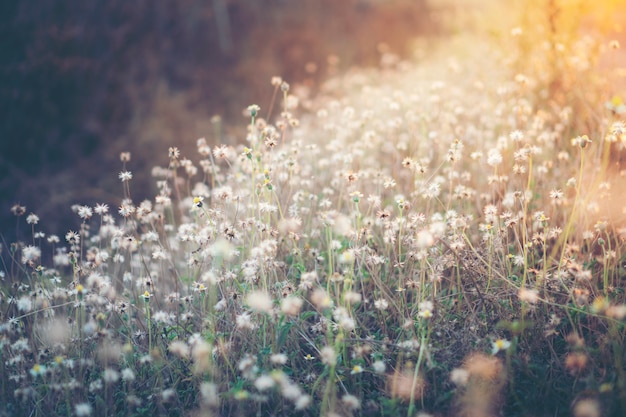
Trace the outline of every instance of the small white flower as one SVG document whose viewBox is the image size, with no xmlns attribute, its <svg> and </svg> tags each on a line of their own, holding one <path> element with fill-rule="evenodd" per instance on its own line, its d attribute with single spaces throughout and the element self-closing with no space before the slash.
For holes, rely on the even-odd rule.
<svg viewBox="0 0 626 417">
<path fill-rule="evenodd" d="M 510 133 L 509 138 L 514 142 L 519 142 L 523 140 L 524 139 L 524 135 L 522 131 L 518 130 L 514 130 L 514 131 Z"/>
<path fill-rule="evenodd" d="M 337 356 L 336 352 L 335 352 L 334 348 L 328 346 L 323 347 L 320 352 L 321 359 L 324 364 L 329 366 L 333 366 L 336 364 Z"/>
<path fill-rule="evenodd" d="M 22 251 L 22 263 L 25 264 L 36 260 L 40 258 L 41 256 L 41 250 L 40 248 L 36 246 L 29 245 L 25 247 L 24 247 Z"/>
<path fill-rule="evenodd" d="M 424 301 L 419 304 L 419 309 L 418 316 L 422 318 L 428 318 L 432 317 L 434 307 L 432 302 L 430 301 Z"/>
<path fill-rule="evenodd" d="M 349 249 L 341 253 L 338 260 L 340 264 L 353 264 L 355 260 L 355 255 L 353 250 Z"/>
<path fill-rule="evenodd" d="M 493 342 L 492 343 L 492 354 L 494 355 L 498 353 L 500 351 L 505 351 L 510 347 L 511 343 L 510 341 L 503 339 L 498 339 Z"/>
<path fill-rule="evenodd" d="M 357 364 L 358 365 L 353 366 L 353 367 L 350 373 L 353 375 L 362 373 L 363 371 L 363 370 L 362 366 Z"/>
<path fill-rule="evenodd" d="M 497 166 L 503 162 L 503 158 L 499 150 L 497 149 L 492 149 L 488 151 L 487 164 L 493 167 Z"/>
<path fill-rule="evenodd" d="M 256 327 L 254 323 L 252 323 L 251 316 L 249 313 L 242 313 L 236 317 L 236 322 L 237 328 L 244 330 L 251 330 L 255 328 Z"/>
<path fill-rule="evenodd" d="M 342 397 L 342 403 L 349 409 L 353 411 L 360 408 L 361 404 L 360 405 L 360 401 L 356 396 L 349 394 L 347 394 Z"/>
<path fill-rule="evenodd" d="M 379 361 L 375 361 L 372 365 L 373 371 L 379 374 L 383 374 L 384 373 L 386 369 L 386 364 L 381 360 L 377 360 Z"/>
<path fill-rule="evenodd" d="M 118 381 L 120 376 L 120 375 L 116 370 L 111 368 L 108 368 L 103 371 L 103 373 L 102 377 L 105 383 L 113 383 Z"/>
<path fill-rule="evenodd" d="M 520 300 L 528 303 L 533 304 L 537 303 L 539 300 L 539 296 L 537 291 L 531 289 L 521 288 L 518 292 L 518 296 Z"/>
<path fill-rule="evenodd" d="M 119 173 L 118 177 L 122 182 L 126 182 L 130 181 L 133 177 L 132 173 L 129 171 L 123 171 Z"/>
<path fill-rule="evenodd" d="M 382 298 L 380 299 L 375 300 L 374 305 L 375 308 L 382 311 L 387 310 L 389 305 L 388 301 Z"/>
<path fill-rule="evenodd" d="M 93 213 L 93 211 L 90 207 L 86 206 L 79 206 L 77 213 L 79 217 L 86 220 L 92 217 Z"/>
<path fill-rule="evenodd" d="M 167 388 L 161 392 L 161 396 L 164 402 L 168 402 L 174 398 L 176 394 L 175 390 L 171 388 Z"/>
<path fill-rule="evenodd" d="M 281 311 L 285 314 L 291 316 L 297 316 L 300 312 L 303 305 L 303 301 L 301 298 L 294 296 L 289 296 L 282 299 L 281 306 Z"/>
<path fill-rule="evenodd" d="M 165 260 L 168 258 L 168 254 L 167 253 L 164 249 L 159 247 L 152 253 L 152 258 L 156 260 Z"/>
<path fill-rule="evenodd" d="M 103 215 L 108 213 L 109 207 L 107 204 L 97 204 L 95 207 L 95 211 L 97 214 L 102 216 Z"/>
<path fill-rule="evenodd" d="M 260 376 L 255 380 L 254 384 L 258 391 L 262 392 L 274 387 L 275 383 L 274 379 L 270 376 L 266 374 Z"/>
<path fill-rule="evenodd" d="M 288 358 L 286 354 L 280 353 L 276 353 L 278 354 L 272 354 L 270 358 L 270 362 L 273 364 L 278 365 L 282 365 L 286 364 Z"/>
<path fill-rule="evenodd" d="M 131 382 L 135 380 L 135 374 L 133 370 L 129 368 L 126 368 L 121 371 L 121 377 L 124 381 Z"/>
<path fill-rule="evenodd" d="M 251 309 L 262 312 L 271 313 L 273 305 L 273 301 L 269 294 L 265 293 L 267 292 L 257 290 L 250 293 L 246 298 L 246 302 Z"/>
<path fill-rule="evenodd" d="M 306 408 L 310 405 L 311 401 L 311 397 L 308 395 L 301 395 L 295 402 L 295 406 L 296 410 L 301 410 Z"/>
<path fill-rule="evenodd" d="M 190 349 L 188 345 L 184 342 L 179 340 L 175 340 L 169 345 L 168 350 L 173 354 L 181 358 L 189 358 L 190 354 Z"/>
<path fill-rule="evenodd" d="M 27 223 L 33 225 L 38 224 L 39 220 L 40 220 L 38 216 L 33 213 L 31 213 L 27 216 L 26 221 Z"/>
<path fill-rule="evenodd" d="M 450 375 L 450 379 L 455 385 L 459 386 L 463 386 L 468 383 L 469 377 L 470 375 L 468 371 L 462 368 L 456 368 L 451 371 Z"/>
<path fill-rule="evenodd" d="M 417 233 L 417 235 L 416 246 L 421 249 L 425 249 L 431 247 L 435 242 L 434 236 L 427 230 L 421 230 L 421 231 Z"/>
<path fill-rule="evenodd" d="M 92 406 L 88 403 L 79 403 L 75 405 L 75 412 L 77 417 L 86 417 L 91 415 L 92 411 Z"/>
<path fill-rule="evenodd" d="M 32 303 L 31 299 L 27 296 L 24 296 L 19 299 L 17 303 L 17 307 L 20 312 L 24 312 L 26 313 L 31 311 L 32 309 Z"/>
</svg>

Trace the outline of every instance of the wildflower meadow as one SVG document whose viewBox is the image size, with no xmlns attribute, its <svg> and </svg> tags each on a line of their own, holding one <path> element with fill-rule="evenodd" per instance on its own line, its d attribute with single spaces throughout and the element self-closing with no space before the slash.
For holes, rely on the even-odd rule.
<svg viewBox="0 0 626 417">
<path fill-rule="evenodd" d="M 164 148 L 151 173 L 155 186 L 154 198 L 138 201 L 134 198 L 132 153 L 121 152 L 117 175 L 119 199 L 87 206 L 76 190 L 75 225 L 47 234 L 35 207 L 13 206 L 18 241 L 1 243 L 0 261 L 0 416 L 468 416 L 560 416 L 593 417 L 626 415 L 626 103 L 625 69 L 619 42 L 592 24 L 606 16 L 572 8 L 553 14 L 549 6 L 560 2 L 532 0 L 536 8 L 525 8 L 489 27 L 477 17 L 466 25 L 484 26 L 415 45 L 415 57 L 401 58 L 381 44 L 379 68 L 356 68 L 328 79 L 314 95 L 301 95 L 297 80 L 267 79 L 268 94 L 254 103 L 242 103 L 241 136 L 231 143 L 217 143 L 211 132 L 195 141 L 197 153 L 183 154 L 176 143 Z"/>
</svg>

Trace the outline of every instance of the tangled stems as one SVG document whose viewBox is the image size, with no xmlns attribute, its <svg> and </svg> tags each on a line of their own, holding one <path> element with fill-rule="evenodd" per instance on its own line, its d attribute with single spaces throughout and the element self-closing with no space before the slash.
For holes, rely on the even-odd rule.
<svg viewBox="0 0 626 417">
<path fill-rule="evenodd" d="M 147 290 L 142 296 L 144 300 L 145 304 L 145 309 L 146 319 L 148 330 L 148 336 L 149 348 L 148 352 L 152 353 L 152 333 L 151 328 L 152 330 L 151 319 L 151 311 L 149 303 L 151 296 L 151 295 Z"/>
<path fill-rule="evenodd" d="M 84 295 L 84 289 L 83 285 L 79 284 L 76 287 L 76 303 L 78 307 L 76 308 L 75 315 L 76 315 L 75 319 L 78 331 L 78 340 L 81 348 L 80 351 L 82 351 L 83 337 L 84 313 L 83 301 Z"/>
<path fill-rule="evenodd" d="M 624 334 L 620 332 L 620 324 L 612 321 L 609 324 L 609 333 L 613 351 L 613 358 L 616 372 L 617 386 L 617 391 L 619 394 L 619 399 L 622 409 L 626 411 L 626 372 L 624 369 L 624 353 L 623 346 Z"/>
<path fill-rule="evenodd" d="M 582 181 L 583 177 L 584 159 L 585 154 L 584 150 L 590 141 L 586 135 L 576 138 L 575 140 L 579 145 L 580 151 L 581 149 L 580 155 L 579 176 L 576 185 L 576 192 L 572 210 L 563 234 L 558 243 L 554 248 L 550 258 L 554 260 L 555 251 L 557 251 L 560 243 L 561 250 L 558 267 L 558 272 L 560 273 L 563 266 L 563 260 L 564 258 L 568 240 L 578 211 L 578 207 L 580 198 Z"/>
<path fill-rule="evenodd" d="M 419 352 L 417 362 L 415 365 L 411 388 L 409 405 L 407 413 L 407 417 L 415 416 L 415 409 L 416 393 L 418 386 L 418 378 L 422 363 L 424 359 L 428 345 L 432 328 L 430 325 L 430 321 L 429 317 L 422 317 L 418 327 L 421 335 Z"/>
<path fill-rule="evenodd" d="M 334 363 L 327 367 L 328 377 L 322 401 L 322 405 L 320 409 L 322 413 L 333 410 L 336 396 L 335 394 L 336 388 L 336 365 Z"/>
</svg>

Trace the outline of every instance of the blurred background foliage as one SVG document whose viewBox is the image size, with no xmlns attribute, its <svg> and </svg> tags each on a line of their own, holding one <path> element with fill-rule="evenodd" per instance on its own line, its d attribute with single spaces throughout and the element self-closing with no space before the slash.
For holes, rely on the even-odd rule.
<svg viewBox="0 0 626 417">
<path fill-rule="evenodd" d="M 7 0 L 0 2 L 0 113 L 0 231 L 9 242 L 15 237 L 15 220 L 9 210 L 17 202 L 41 217 L 43 230 L 60 234 L 78 226 L 78 219 L 70 211 L 71 204 L 119 203 L 122 188 L 116 175 L 120 169 L 119 152 L 131 150 L 134 199 L 151 198 L 153 189 L 149 175 L 151 166 L 165 164 L 169 145 L 192 151 L 196 138 L 205 136 L 215 143 L 240 141 L 243 136 L 224 128 L 224 137 L 215 138 L 215 115 L 221 116 L 221 126 L 244 126 L 241 110 L 252 103 L 268 106 L 272 91 L 269 78 L 278 74 L 293 85 L 299 83 L 311 90 L 332 71 L 341 71 L 353 65 L 376 65 L 380 57 L 377 47 L 381 41 L 401 57 L 410 53 L 411 39 L 438 31 L 437 17 L 425 0 L 167 0 L 118 0 L 96 1 L 40 0 L 36 2 Z"/>
<path fill-rule="evenodd" d="M 120 151 L 130 151 L 133 159 L 128 166 L 134 176 L 131 186 L 135 202 L 152 197 L 155 190 L 149 174 L 153 166 L 167 164 L 167 147 L 176 146 L 193 158 L 196 138 L 205 137 L 213 144 L 243 142 L 245 123 L 241 110 L 253 103 L 267 109 L 272 95 L 271 76 L 280 75 L 301 95 L 314 95 L 319 82 L 354 66 L 378 66 L 381 58 L 381 45 L 401 57 L 410 57 L 419 45 L 428 44 L 435 37 L 490 30 L 485 21 L 511 21 L 524 27 L 524 36 L 512 47 L 508 31 L 494 33 L 510 56 L 514 70 L 539 80 L 537 97 L 572 102 L 581 117 L 580 127 L 592 131 L 597 115 L 576 104 L 579 96 L 594 101 L 623 95 L 625 76 L 605 77 L 593 83 L 605 83 L 599 91 L 603 97 L 589 98 L 585 82 L 563 76 L 575 61 L 580 39 L 597 32 L 626 44 L 625 31 L 617 24 L 626 14 L 624 0 L 516 0 L 509 3 L 496 0 L 214 0 L 95 0 L 91 1 L 47 0 L 30 1 L 4 0 L 0 4 L 0 222 L 0 232 L 9 243 L 19 236 L 10 208 L 17 202 L 42 218 L 41 230 L 60 234 L 79 226 L 79 219 L 70 211 L 71 204 L 120 203 L 123 188 L 117 177 Z M 606 61 L 590 62 L 587 71 L 590 78 L 598 67 L 612 67 L 626 59 L 624 47 Z M 555 44 L 567 51 L 554 58 Z M 485 10 L 491 10 L 493 16 L 485 18 Z"/>
</svg>

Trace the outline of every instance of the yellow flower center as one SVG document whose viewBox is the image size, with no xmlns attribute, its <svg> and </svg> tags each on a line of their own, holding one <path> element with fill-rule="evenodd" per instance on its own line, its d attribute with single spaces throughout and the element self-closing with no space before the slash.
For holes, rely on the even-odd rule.
<svg viewBox="0 0 626 417">
<path fill-rule="evenodd" d="M 619 96 L 613 96 L 611 100 L 611 104 L 616 107 L 617 107 L 623 104 L 623 101 L 621 97 Z"/>
</svg>

